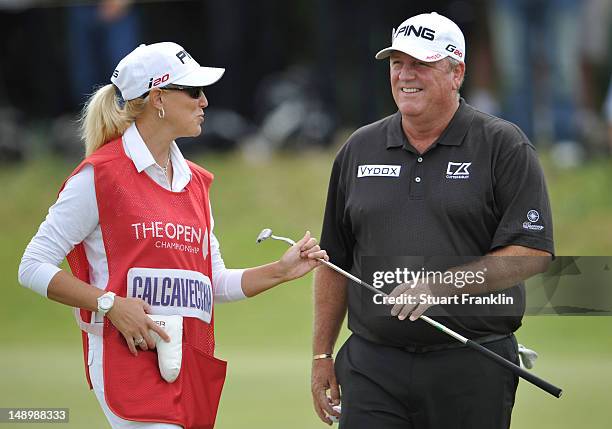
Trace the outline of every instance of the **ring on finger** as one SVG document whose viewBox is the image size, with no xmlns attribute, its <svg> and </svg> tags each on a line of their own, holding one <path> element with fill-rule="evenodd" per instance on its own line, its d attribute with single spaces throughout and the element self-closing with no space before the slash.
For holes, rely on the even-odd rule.
<svg viewBox="0 0 612 429">
<path fill-rule="evenodd" d="M 138 346 L 144 343 L 145 341 L 143 337 L 139 337 L 141 338 L 138 338 L 134 340 L 134 344 Z"/>
</svg>

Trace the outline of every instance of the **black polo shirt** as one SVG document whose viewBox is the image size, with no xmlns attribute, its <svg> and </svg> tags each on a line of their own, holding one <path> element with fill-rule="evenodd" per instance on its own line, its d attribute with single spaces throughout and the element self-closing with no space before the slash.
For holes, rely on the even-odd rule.
<svg viewBox="0 0 612 429">
<path fill-rule="evenodd" d="M 363 256 L 478 256 L 507 245 L 521 245 L 553 253 L 552 218 L 544 177 L 534 148 L 525 135 L 516 125 L 474 109 L 462 99 L 458 109 L 445 131 L 425 153 L 419 154 L 409 143 L 401 127 L 401 116 L 399 112 L 356 131 L 339 151 L 333 165 L 328 192 L 321 242 L 333 262 L 360 277 Z M 381 317 L 381 306 L 373 304 L 371 292 L 349 285 L 349 329 L 371 341 L 397 345 L 441 343 L 449 342 L 449 338 L 421 321 L 403 322 L 391 317 Z M 510 333 L 519 328 L 524 310 L 524 289 L 519 285 L 503 292 L 515 297 L 516 317 L 492 317 L 488 316 L 439 318 L 448 326 L 471 338 L 497 333 Z"/>
</svg>

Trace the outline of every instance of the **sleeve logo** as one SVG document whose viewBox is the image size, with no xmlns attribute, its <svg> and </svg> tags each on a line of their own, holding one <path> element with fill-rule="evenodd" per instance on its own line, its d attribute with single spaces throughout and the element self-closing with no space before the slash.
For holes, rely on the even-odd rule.
<svg viewBox="0 0 612 429">
<path fill-rule="evenodd" d="M 540 217 L 539 212 L 533 209 L 528 211 L 527 216 L 527 221 L 523 222 L 522 228 L 529 230 L 540 231 L 544 229 L 544 225 L 535 225 L 535 223 L 539 221 Z"/>
<path fill-rule="evenodd" d="M 528 214 L 527 212 L 527 217 L 528 221 L 533 222 L 537 222 L 539 219 L 539 213 L 535 210 L 529 210 Z"/>
</svg>

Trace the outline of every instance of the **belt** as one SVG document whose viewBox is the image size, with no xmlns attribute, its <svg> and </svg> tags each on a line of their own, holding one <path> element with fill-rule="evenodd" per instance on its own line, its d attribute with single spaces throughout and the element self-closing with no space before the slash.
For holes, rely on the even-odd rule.
<svg viewBox="0 0 612 429">
<path fill-rule="evenodd" d="M 415 353 L 424 353 L 463 348 L 467 347 L 466 345 L 458 341 L 457 342 L 440 344 L 422 345 L 394 346 L 408 352 Z M 480 344 L 484 344 L 493 342 L 508 338 L 514 334 L 510 333 L 508 334 L 493 334 L 473 339 L 471 340 Z"/>
</svg>

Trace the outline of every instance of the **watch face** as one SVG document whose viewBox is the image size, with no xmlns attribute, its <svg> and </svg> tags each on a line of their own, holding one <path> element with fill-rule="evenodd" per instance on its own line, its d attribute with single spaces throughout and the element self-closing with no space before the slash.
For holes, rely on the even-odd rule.
<svg viewBox="0 0 612 429">
<path fill-rule="evenodd" d="M 104 296 L 100 298 L 99 305 L 102 310 L 108 310 L 112 307 L 113 301 L 113 299 L 109 296 Z"/>
</svg>

